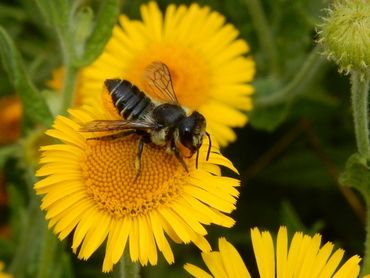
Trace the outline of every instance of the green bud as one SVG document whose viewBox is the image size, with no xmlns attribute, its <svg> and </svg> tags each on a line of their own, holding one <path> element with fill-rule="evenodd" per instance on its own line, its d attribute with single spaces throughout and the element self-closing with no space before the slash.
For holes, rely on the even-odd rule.
<svg viewBox="0 0 370 278">
<path fill-rule="evenodd" d="M 74 24 L 70 27 L 73 29 L 74 35 L 74 45 L 77 56 L 77 57 L 81 57 L 83 54 L 87 40 L 91 34 L 93 26 L 94 13 L 92 9 L 90 7 L 86 6 L 85 7 L 81 7 L 77 12 L 74 18 Z"/>
<path fill-rule="evenodd" d="M 324 23 L 319 26 L 320 30 L 318 31 L 319 37 L 318 42 L 324 46 L 324 54 L 330 59 L 334 60 L 339 66 L 341 72 L 348 73 L 353 70 L 359 71 L 362 76 L 369 75 L 370 55 L 370 0 L 337 0 L 328 11 L 328 17 L 324 19 Z"/>
</svg>

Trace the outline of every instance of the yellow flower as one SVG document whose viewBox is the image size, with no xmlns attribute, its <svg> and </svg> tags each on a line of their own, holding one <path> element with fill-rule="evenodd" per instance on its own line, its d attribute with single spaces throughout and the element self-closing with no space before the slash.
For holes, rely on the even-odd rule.
<svg viewBox="0 0 370 278">
<path fill-rule="evenodd" d="M 119 25 L 114 28 L 112 37 L 100 57 L 91 65 L 85 68 L 81 74 L 81 86 L 78 94 L 82 94 L 86 104 L 92 98 L 100 98 L 103 81 L 108 78 L 119 77 L 126 79 L 145 91 L 147 87 L 143 79 L 145 68 L 153 62 L 158 60 L 169 66 L 175 91 L 180 103 L 192 110 L 197 110 L 207 118 L 207 128 L 219 144 L 224 145 L 235 140 L 236 136 L 231 128 L 244 126 L 247 120 L 245 112 L 253 109 L 250 96 L 254 89 L 248 82 L 252 81 L 255 71 L 255 67 L 252 58 L 243 56 L 249 51 L 249 47 L 245 41 L 237 38 L 239 33 L 233 25 L 225 23 L 225 18 L 217 12 L 213 12 L 207 7 L 201 7 L 197 4 L 193 4 L 189 7 L 169 5 L 163 15 L 155 2 L 141 6 L 142 21 L 132 20 L 123 15 L 119 17 Z"/>
<path fill-rule="evenodd" d="M 146 144 L 142 156 L 142 171 L 135 182 L 135 161 L 138 137 L 134 135 L 111 141 L 86 139 L 98 135 L 79 131 L 81 124 L 95 120 L 110 120 L 114 117 L 100 104 L 70 111 L 72 119 L 61 116 L 56 118 L 53 128 L 45 133 L 59 140 L 63 143 L 41 147 L 42 157 L 40 161 L 43 165 L 38 171 L 36 176 L 45 177 L 34 185 L 37 194 L 44 194 L 41 207 L 46 213 L 46 218 L 49 222 L 49 226 L 62 240 L 74 231 L 72 247 L 80 259 L 88 259 L 107 238 L 103 268 L 104 272 L 110 271 L 123 254 L 127 242 L 131 259 L 145 265 L 149 263 L 153 265 L 157 264 L 157 247 L 170 264 L 175 260 L 166 236 L 178 243 L 194 243 L 203 251 L 210 251 L 210 246 L 204 237 L 207 233 L 204 225 L 215 224 L 230 228 L 235 221 L 226 214 L 234 210 L 238 192 L 235 187 L 239 185 L 238 180 L 220 175 L 220 165 L 236 171 L 231 162 L 222 156 L 213 145 L 210 157 L 206 162 L 207 141 L 200 150 L 199 167 L 195 168 L 195 158 L 187 158 L 188 173 L 173 155 L 168 154 L 163 148 L 150 144 Z"/>
<path fill-rule="evenodd" d="M 281 227 L 278 233 L 275 247 L 270 232 L 260 232 L 257 227 L 251 230 L 251 236 L 260 278 L 270 278 L 274 277 L 281 278 L 309 278 L 322 277 L 349 278 L 358 277 L 360 269 L 359 265 L 360 257 L 356 255 L 349 259 L 337 270 L 344 254 L 343 249 L 338 249 L 332 254 L 334 245 L 328 242 L 320 248 L 321 242 L 321 235 L 316 234 L 312 237 L 299 232 L 295 233 L 289 247 L 287 231 L 286 227 Z M 219 251 L 202 253 L 203 260 L 209 269 L 212 275 L 197 267 L 191 264 L 186 264 L 185 268 L 192 276 L 205 278 L 212 277 L 251 277 L 238 252 L 225 238 L 219 238 Z"/>
<path fill-rule="evenodd" d="M 0 262 L 0 278 L 12 278 L 12 277 L 11 275 L 4 272 L 3 271 L 5 267 L 4 263 L 1 261 Z"/>
</svg>

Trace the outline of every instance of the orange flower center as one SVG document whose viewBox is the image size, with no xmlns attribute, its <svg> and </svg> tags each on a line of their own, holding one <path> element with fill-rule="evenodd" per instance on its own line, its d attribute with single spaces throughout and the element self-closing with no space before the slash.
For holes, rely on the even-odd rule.
<svg viewBox="0 0 370 278">
<path fill-rule="evenodd" d="M 87 149 L 82 171 L 83 175 L 86 180 L 86 188 L 88 193 L 97 204 L 99 208 L 112 214 L 117 216 L 136 215 L 144 214 L 158 207 L 169 203 L 177 198 L 182 193 L 183 187 L 186 181 L 188 174 L 173 155 L 167 154 L 164 149 L 151 144 L 145 144 L 141 161 L 141 173 L 135 181 L 136 172 L 135 163 L 137 144 L 137 136 L 130 136 L 124 138 L 112 141 L 92 140 L 87 141 Z"/>
<path fill-rule="evenodd" d="M 154 43 L 153 44 L 140 54 L 139 54 L 135 60 L 130 63 L 131 67 L 126 70 L 125 77 L 144 91 L 148 91 L 145 84 L 143 84 L 143 74 L 147 66 L 156 61 L 160 61 L 168 66 L 170 71 L 173 85 L 177 98 L 181 104 L 193 110 L 195 110 L 209 99 L 209 86 L 210 80 L 206 77 L 210 76 L 209 70 L 206 64 L 196 52 L 189 47 L 182 47 L 176 44 Z"/>
</svg>

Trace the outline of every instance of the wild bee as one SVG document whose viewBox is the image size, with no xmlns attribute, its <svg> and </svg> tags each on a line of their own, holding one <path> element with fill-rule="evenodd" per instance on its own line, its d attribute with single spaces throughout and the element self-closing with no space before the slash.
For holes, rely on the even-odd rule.
<svg viewBox="0 0 370 278">
<path fill-rule="evenodd" d="M 109 79 L 105 80 L 104 84 L 108 92 L 117 111 L 123 120 L 97 120 L 87 123 L 81 127 L 80 131 L 87 132 L 102 132 L 111 131 L 116 133 L 113 133 L 92 139 L 103 140 L 112 140 L 133 134 L 139 135 L 135 162 L 136 174 L 135 180 L 140 175 L 141 169 L 141 160 L 144 144 L 152 143 L 158 146 L 164 147 L 168 153 L 174 154 L 183 167 L 188 173 L 188 168 L 183 157 L 192 157 L 196 152 L 196 166 L 198 169 L 199 149 L 201 147 L 204 135 L 208 135 L 209 145 L 206 160 L 210 159 L 211 139 L 209 134 L 206 130 L 206 120 L 204 116 L 195 110 L 188 116 L 186 110 L 179 103 L 174 90 L 169 69 L 163 62 L 154 62 L 145 69 L 144 81 L 150 90 L 153 97 L 146 94 L 137 87 L 128 81 L 123 79 Z M 188 154 L 183 153 L 185 149 Z"/>
</svg>

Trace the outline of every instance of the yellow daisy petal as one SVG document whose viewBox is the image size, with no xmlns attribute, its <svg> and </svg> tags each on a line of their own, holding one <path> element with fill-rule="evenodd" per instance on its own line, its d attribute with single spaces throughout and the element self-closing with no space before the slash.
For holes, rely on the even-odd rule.
<svg viewBox="0 0 370 278">
<path fill-rule="evenodd" d="M 185 264 L 184 267 L 185 270 L 195 277 L 200 278 L 212 278 L 213 276 L 209 274 L 200 268 L 191 264 Z"/>
<path fill-rule="evenodd" d="M 287 267 L 288 247 L 288 238 L 287 231 L 286 227 L 281 227 L 279 230 L 277 239 L 276 254 L 276 263 L 277 267 L 276 271 L 277 273 L 277 277 L 287 277 Z"/>
<path fill-rule="evenodd" d="M 359 264 L 361 260 L 362 259 L 358 256 L 357 255 L 353 256 L 337 271 L 333 277 L 334 278 L 341 278 L 352 277 L 356 277 L 359 275 L 360 269 Z"/>
<path fill-rule="evenodd" d="M 286 227 L 280 227 L 276 242 L 276 251 L 274 251 L 274 244 L 270 232 L 260 232 L 258 228 L 251 229 L 251 236 L 253 248 L 258 267 L 259 277 L 264 278 L 301 278 L 305 277 L 314 278 L 322 278 L 326 277 L 341 278 L 354 278 L 358 277 L 360 270 L 359 264 L 361 259 L 357 255 L 353 256 L 348 260 L 339 268 L 339 264 L 345 251 L 339 249 L 331 256 L 333 245 L 329 242 L 320 248 L 321 236 L 318 234 L 312 237 L 301 233 L 295 233 L 288 249 L 288 235 Z M 235 248 L 223 238 L 219 238 L 219 251 L 208 252 L 202 253 L 203 260 L 210 271 L 211 275 L 200 268 L 191 264 L 184 265 L 185 270 L 195 277 L 235 278 L 233 277 L 247 278 L 251 277 L 239 254 Z"/>
<path fill-rule="evenodd" d="M 227 242 L 225 238 L 220 238 L 219 241 L 219 247 L 221 258 L 222 256 L 223 266 L 225 267 L 228 277 L 244 277 L 248 278 L 251 276 L 250 275 L 239 254 L 235 248 L 228 242 Z"/>
</svg>

